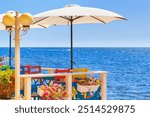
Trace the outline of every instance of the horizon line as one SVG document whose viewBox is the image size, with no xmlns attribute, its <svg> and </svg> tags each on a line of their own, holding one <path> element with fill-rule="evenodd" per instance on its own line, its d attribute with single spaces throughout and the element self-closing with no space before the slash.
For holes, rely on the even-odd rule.
<svg viewBox="0 0 150 117">
<path fill-rule="evenodd" d="M 86 46 L 88 47 L 72 47 L 75 48 L 150 48 L 150 47 L 141 47 L 143 46 L 135 47 L 131 47 L 133 46 L 129 47 L 118 47 L 120 46 L 116 47 L 90 47 Z M 70 47 L 19 47 L 22 48 L 72 48 Z M 10 48 L 8 47 L 0 47 L 1 48 Z M 11 47 L 14 48 L 16 47 Z"/>
</svg>

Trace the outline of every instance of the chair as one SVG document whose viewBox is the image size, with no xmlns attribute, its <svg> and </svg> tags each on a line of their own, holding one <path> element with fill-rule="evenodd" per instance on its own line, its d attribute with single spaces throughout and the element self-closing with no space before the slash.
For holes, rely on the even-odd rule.
<svg viewBox="0 0 150 117">
<path fill-rule="evenodd" d="M 25 70 L 24 66 L 20 66 L 20 74 L 25 74 Z M 11 66 L 10 69 L 15 70 L 15 67 Z"/>
<path fill-rule="evenodd" d="M 54 79 L 54 83 L 57 83 L 58 81 L 63 82 L 65 82 L 65 76 L 55 76 Z M 55 73 L 70 73 L 70 69 L 57 69 L 56 68 Z"/>
<path fill-rule="evenodd" d="M 41 66 L 31 66 L 30 64 L 29 69 L 29 74 L 36 74 L 41 73 Z M 36 85 L 39 81 L 41 85 L 43 82 L 42 83 L 42 78 L 40 77 L 33 77 L 32 80 L 32 82 L 33 80 Z M 26 74 L 28 71 L 25 71 Z M 26 66 L 25 66 L 26 68 L 28 67 Z"/>
<path fill-rule="evenodd" d="M 26 66 L 22 66 L 24 67 L 23 70 L 24 74 L 36 74 L 41 73 L 41 66 L 37 66 L 25 65 Z M 33 77 L 32 80 L 34 80 L 34 82 L 36 85 L 39 80 L 41 85 L 42 83 L 42 78 L 38 77 L 34 78 L 36 77 Z M 21 69 L 21 71 L 22 71 L 22 70 Z M 35 81 L 35 80 L 36 80 L 37 81 Z"/>
<path fill-rule="evenodd" d="M 24 68 L 24 74 L 30 74 L 30 69 L 31 65 L 27 65 L 23 66 Z"/>
<path fill-rule="evenodd" d="M 72 81 L 75 82 L 76 82 L 76 79 L 83 79 L 87 77 L 87 74 L 80 74 L 76 75 L 73 75 L 72 77 Z M 73 68 L 73 73 L 80 72 L 88 72 L 88 68 Z"/>
<path fill-rule="evenodd" d="M 41 85 L 42 84 L 43 84 L 42 78 L 40 77 L 32 77 L 32 84 L 33 82 L 32 86 L 32 90 L 31 91 L 33 99 L 36 100 L 37 97 L 38 99 L 38 96 L 36 92 L 37 92 L 37 86 Z M 41 73 L 41 66 L 37 66 L 28 65 L 24 66 L 24 73 L 27 74 L 36 74 Z"/>
<path fill-rule="evenodd" d="M 72 82 L 74 82 L 73 85 L 76 81 L 76 79 L 85 79 L 87 76 L 87 74 L 79 74 L 77 75 L 73 75 L 72 78 Z M 73 73 L 78 72 L 88 72 L 88 68 L 74 68 L 73 71 Z M 85 92 L 83 92 L 83 98 L 85 99 L 87 95 L 87 93 Z M 75 85 L 73 86 L 77 88 L 77 85 Z"/>
</svg>

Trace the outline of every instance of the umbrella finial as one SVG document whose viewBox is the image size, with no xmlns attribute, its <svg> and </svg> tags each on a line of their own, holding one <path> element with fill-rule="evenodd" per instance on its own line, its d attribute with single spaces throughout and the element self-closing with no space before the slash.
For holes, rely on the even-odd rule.
<svg viewBox="0 0 150 117">
<path fill-rule="evenodd" d="M 64 6 L 66 7 L 80 7 L 80 5 L 76 4 L 70 4 L 68 5 Z"/>
<path fill-rule="evenodd" d="M 14 17 L 16 14 L 16 12 L 12 10 L 6 12 L 9 13 L 13 15 Z"/>
</svg>

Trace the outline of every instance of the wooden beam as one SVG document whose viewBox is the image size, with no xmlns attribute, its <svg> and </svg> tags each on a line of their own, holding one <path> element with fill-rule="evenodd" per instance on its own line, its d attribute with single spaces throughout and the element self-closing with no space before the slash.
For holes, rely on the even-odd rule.
<svg viewBox="0 0 150 117">
<path fill-rule="evenodd" d="M 72 100 L 72 75 L 70 74 L 71 75 L 66 75 L 65 80 L 66 86 L 66 90 L 69 94 L 69 97 L 68 95 L 67 100 Z"/>
<path fill-rule="evenodd" d="M 31 100 L 31 78 L 25 78 L 24 81 L 24 99 L 27 100 Z"/>
<path fill-rule="evenodd" d="M 65 81 L 66 85 L 66 89 L 65 90 L 70 94 L 68 98 L 66 99 L 68 100 L 72 100 L 72 75 L 85 74 L 101 74 L 102 85 L 101 86 L 101 94 L 100 92 L 101 98 L 102 100 L 106 100 L 107 98 L 107 72 L 105 71 L 90 71 L 88 72 L 71 73 L 63 73 L 57 74 L 59 73 L 43 74 L 30 74 L 20 75 L 20 78 L 23 78 L 25 81 L 25 85 L 24 83 L 25 89 L 24 87 L 25 94 L 25 98 L 23 99 L 30 100 L 31 98 L 31 78 L 34 77 L 44 77 L 42 78 L 47 77 L 62 76 L 66 76 Z"/>
<path fill-rule="evenodd" d="M 103 74 L 101 73 L 107 74 L 107 71 L 87 71 L 89 72 L 84 72 L 70 73 L 59 73 L 45 74 L 40 73 L 42 74 L 30 74 L 20 75 L 20 78 L 27 78 L 30 77 L 28 78 L 37 77 L 47 77 L 60 76 L 73 75 L 86 74 Z"/>
<path fill-rule="evenodd" d="M 107 74 L 105 73 L 101 73 L 101 82 L 102 80 L 101 90 L 100 97 L 101 95 L 101 100 L 107 100 Z"/>
<path fill-rule="evenodd" d="M 15 43 L 15 99 L 18 100 L 19 100 L 20 96 L 20 25 L 19 18 L 19 14 L 20 13 L 16 12 L 15 21 L 15 41 L 14 39 Z"/>
</svg>

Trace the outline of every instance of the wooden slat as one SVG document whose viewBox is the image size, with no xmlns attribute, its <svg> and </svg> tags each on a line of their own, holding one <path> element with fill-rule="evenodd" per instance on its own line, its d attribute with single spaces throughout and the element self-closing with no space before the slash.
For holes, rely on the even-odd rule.
<svg viewBox="0 0 150 117">
<path fill-rule="evenodd" d="M 46 74 L 41 74 L 43 73 L 39 74 L 30 74 L 20 75 L 20 78 L 26 78 L 39 77 L 49 77 L 60 76 L 73 75 L 86 74 L 97 74 L 106 73 L 107 75 L 107 72 L 105 71 L 91 71 L 87 72 L 83 72 L 71 73 L 60 73 Z"/>
<path fill-rule="evenodd" d="M 103 100 L 107 100 L 107 74 L 106 73 L 102 73 L 101 76 L 102 85 L 101 86 L 101 94 L 100 92 L 101 96 L 102 101 Z"/>
<path fill-rule="evenodd" d="M 31 100 L 31 78 L 28 78 L 24 79 L 24 99 L 27 100 Z"/>
<path fill-rule="evenodd" d="M 20 25 L 19 18 L 19 14 L 20 13 L 16 12 L 15 21 L 15 37 L 14 41 L 15 43 L 15 99 L 18 100 L 19 100 L 20 96 L 20 76 L 19 78 L 20 74 Z"/>
<path fill-rule="evenodd" d="M 65 81 L 66 83 L 66 90 L 69 94 L 69 97 L 68 95 L 67 100 L 72 100 L 72 75 L 66 75 Z"/>
<path fill-rule="evenodd" d="M 66 84 L 66 91 L 70 94 L 68 98 L 66 99 L 68 100 L 72 100 L 72 75 L 85 74 L 101 74 L 102 85 L 101 88 L 101 96 L 102 100 L 106 100 L 107 98 L 107 77 L 106 79 L 107 75 L 107 72 L 105 71 L 90 71 L 88 72 L 69 73 L 61 73 L 45 74 L 30 74 L 20 75 L 20 78 L 24 78 L 25 82 L 24 86 L 25 84 L 24 92 L 25 90 L 25 98 L 23 99 L 30 100 L 31 98 L 31 78 L 34 77 L 47 77 L 62 76 L 66 76 L 65 80 Z"/>
</svg>

